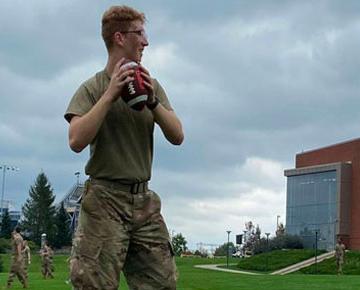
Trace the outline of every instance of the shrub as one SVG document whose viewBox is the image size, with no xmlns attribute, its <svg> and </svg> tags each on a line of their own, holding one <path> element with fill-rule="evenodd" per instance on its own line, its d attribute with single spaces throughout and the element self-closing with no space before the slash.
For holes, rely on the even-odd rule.
<svg viewBox="0 0 360 290">
<path fill-rule="evenodd" d="M 259 240 L 255 243 L 253 252 L 256 254 L 264 253 L 268 251 L 278 250 L 283 249 L 302 249 L 304 248 L 303 243 L 300 237 L 299 236 L 284 234 L 285 235 L 280 235 L 271 239 L 269 239 L 269 245 L 267 245 L 267 241 L 265 237 Z"/>
</svg>

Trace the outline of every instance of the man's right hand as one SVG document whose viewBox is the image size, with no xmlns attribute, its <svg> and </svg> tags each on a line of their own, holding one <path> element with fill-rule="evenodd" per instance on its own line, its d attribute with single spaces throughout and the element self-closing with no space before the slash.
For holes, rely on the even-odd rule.
<svg viewBox="0 0 360 290">
<path fill-rule="evenodd" d="M 104 95 L 105 98 L 105 96 L 109 98 L 113 102 L 117 100 L 120 97 L 122 89 L 123 89 L 124 85 L 134 80 L 133 73 L 134 75 L 134 71 L 131 67 L 123 66 L 125 63 L 125 58 L 122 58 L 116 64 L 112 73 L 110 82 L 108 87 Z"/>
</svg>

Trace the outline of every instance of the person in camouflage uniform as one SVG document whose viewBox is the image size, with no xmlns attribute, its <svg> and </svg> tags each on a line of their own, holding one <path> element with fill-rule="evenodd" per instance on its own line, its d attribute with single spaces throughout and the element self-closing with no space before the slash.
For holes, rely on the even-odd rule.
<svg viewBox="0 0 360 290">
<path fill-rule="evenodd" d="M 54 278 L 53 274 L 52 273 L 52 257 L 53 253 L 52 249 L 48 246 L 47 242 L 45 242 L 43 247 L 40 251 L 41 261 L 42 270 L 41 271 L 44 279 L 50 278 Z"/>
<path fill-rule="evenodd" d="M 24 289 L 28 287 L 27 276 L 24 267 L 24 261 L 22 253 L 23 241 L 23 239 L 20 233 L 20 229 L 19 227 L 15 227 L 14 231 L 12 233 L 12 251 L 11 264 L 9 276 L 7 282 L 7 288 L 10 288 L 15 276 L 17 276 L 19 280 L 22 284 Z"/>
<path fill-rule="evenodd" d="M 108 53 L 108 61 L 106 67 L 81 85 L 73 97 L 65 114 L 65 118 L 69 123 L 69 145 L 73 151 L 80 152 L 90 144 L 90 158 L 84 171 L 91 177 L 86 183 L 82 198 L 78 227 L 75 234 L 70 262 L 70 275 L 74 289 L 89 290 L 99 289 L 104 290 L 113 290 L 118 289 L 121 270 L 123 270 L 130 290 L 142 289 L 171 290 L 176 289 L 176 268 L 169 234 L 161 212 L 161 202 L 159 196 L 147 187 L 151 172 L 153 153 L 153 138 L 154 124 L 158 124 L 168 142 L 179 146 L 183 140 L 182 125 L 171 106 L 164 90 L 156 79 L 151 78 L 149 72 L 140 64 L 143 51 L 149 43 L 144 29 L 145 15 L 128 6 L 112 6 L 104 14 L 102 20 L 102 34 Z M 148 96 L 146 107 L 141 111 L 132 110 L 121 98 L 122 90 L 126 84 L 134 79 L 134 69 L 122 65 L 130 60 L 139 64 Z"/>
<path fill-rule="evenodd" d="M 337 273 L 338 275 L 342 274 L 342 265 L 344 264 L 345 260 L 345 246 L 342 242 L 341 238 L 338 238 L 337 243 L 335 247 L 335 255 L 336 261 Z"/>
<path fill-rule="evenodd" d="M 24 261 L 24 269 L 26 274 L 26 278 L 28 278 L 28 265 L 32 264 L 31 263 L 31 258 L 30 249 L 26 240 L 23 241 L 22 253 Z"/>
</svg>

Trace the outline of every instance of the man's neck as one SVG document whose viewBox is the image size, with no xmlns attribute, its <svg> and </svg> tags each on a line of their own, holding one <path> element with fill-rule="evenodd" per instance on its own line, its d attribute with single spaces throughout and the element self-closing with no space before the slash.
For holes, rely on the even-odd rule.
<svg viewBox="0 0 360 290">
<path fill-rule="evenodd" d="M 107 74 L 111 77 L 112 74 L 116 64 L 122 59 L 120 58 L 126 57 L 122 54 L 124 53 L 118 52 L 119 53 L 111 52 L 113 53 L 109 53 L 107 64 L 105 69 L 106 69 Z"/>
</svg>

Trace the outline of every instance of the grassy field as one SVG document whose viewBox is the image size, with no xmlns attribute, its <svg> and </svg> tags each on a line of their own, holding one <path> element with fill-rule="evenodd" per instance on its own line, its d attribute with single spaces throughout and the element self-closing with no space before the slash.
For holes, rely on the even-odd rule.
<svg viewBox="0 0 360 290">
<path fill-rule="evenodd" d="M 332 275 L 315 275 L 295 274 L 284 276 L 280 276 L 262 275 L 254 276 L 199 269 L 192 267 L 197 264 L 226 263 L 225 259 L 180 258 L 177 262 L 179 274 L 179 279 L 177 287 L 178 290 L 302 290 L 306 289 L 317 290 L 356 290 L 360 289 L 360 277 L 353 275 L 340 276 Z M 40 267 L 39 258 L 35 256 L 31 265 L 29 275 L 30 279 L 29 290 L 69 290 L 72 288 L 64 282 L 68 277 L 68 270 L 66 262 L 66 256 L 55 256 L 55 279 L 51 280 L 43 280 L 40 273 Z M 0 290 L 6 283 L 8 273 L 0 273 Z M 4 263 L 5 270 L 8 271 L 9 263 L 9 256 L 2 256 Z M 125 282 L 122 276 L 120 290 L 128 290 Z M 17 280 L 13 285 L 12 289 L 22 289 L 20 284 Z M 230 259 L 230 263 L 237 263 L 238 259 Z"/>
</svg>

